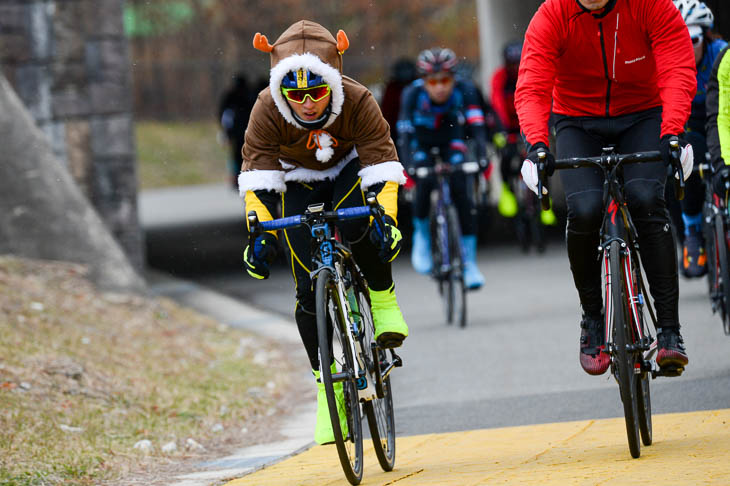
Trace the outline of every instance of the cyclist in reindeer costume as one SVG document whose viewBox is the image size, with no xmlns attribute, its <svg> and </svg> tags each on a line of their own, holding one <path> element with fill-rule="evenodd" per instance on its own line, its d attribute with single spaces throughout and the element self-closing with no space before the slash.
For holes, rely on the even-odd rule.
<svg viewBox="0 0 730 486">
<path fill-rule="evenodd" d="M 397 303 L 391 272 L 391 263 L 400 251 L 401 235 L 397 227 L 397 198 L 399 186 L 405 182 L 403 167 L 398 159 L 388 125 L 371 93 L 362 85 L 342 74 L 342 53 L 350 46 L 344 31 L 339 31 L 336 39 L 319 24 L 304 20 L 291 25 L 272 46 L 264 35 L 256 33 L 254 47 L 271 55 L 270 85 L 259 94 L 251 114 L 245 138 L 242 169 L 238 180 L 240 193 L 245 200 L 247 213 L 254 209 L 260 221 L 271 220 L 280 201 L 284 217 L 303 213 L 310 204 L 325 203 L 329 210 L 365 205 L 364 191 L 375 192 L 385 212 L 387 243 L 383 243 L 366 219 L 339 224 L 342 234 L 350 242 L 354 254 L 368 282 L 377 342 L 384 348 L 398 347 L 408 335 L 408 328 Z M 284 230 L 280 244 L 288 246 L 290 263 L 296 287 L 296 321 L 315 376 L 319 380 L 319 361 L 314 289 L 310 278 L 310 235 L 306 228 Z M 243 253 L 248 274 L 258 279 L 267 278 L 278 244 L 275 233 L 264 233 Z M 315 441 L 321 444 L 334 441 L 323 383 L 318 383 L 318 408 Z M 343 433 L 347 431 L 341 383 L 335 384 Z"/>
</svg>

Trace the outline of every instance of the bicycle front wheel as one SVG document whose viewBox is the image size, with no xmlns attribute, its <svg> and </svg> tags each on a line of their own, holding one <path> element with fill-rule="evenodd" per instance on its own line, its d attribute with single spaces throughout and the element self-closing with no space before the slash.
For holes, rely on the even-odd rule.
<svg viewBox="0 0 730 486">
<path fill-rule="evenodd" d="M 394 467 L 396 450 L 394 417 L 391 382 L 389 377 L 383 381 L 383 397 L 370 399 L 363 404 L 363 409 L 367 418 L 373 445 L 379 462 L 383 471 L 391 471 Z M 377 369 L 383 370 L 387 365 L 387 352 L 377 347 L 373 348 L 371 343 L 375 343 L 374 335 L 375 331 L 370 308 L 370 303 L 366 294 L 368 290 L 356 286 L 361 323 L 364 333 L 362 343 L 363 351 L 368 354 L 368 367 L 371 372 Z M 376 369 L 374 360 L 378 360 L 380 367 Z"/>
<path fill-rule="evenodd" d="M 618 382 L 623 406 L 628 440 L 631 456 L 637 459 L 640 455 L 639 429 L 638 418 L 637 375 L 635 374 L 636 354 L 629 349 L 631 331 L 629 327 L 630 323 L 628 301 L 626 295 L 627 284 L 626 275 L 623 271 L 623 265 L 624 259 L 618 242 L 613 242 L 609 248 L 610 281 L 612 304 L 612 323 L 614 351 L 613 356 L 614 372 Z"/>
<path fill-rule="evenodd" d="M 450 207 L 447 212 L 448 222 L 448 232 L 451 260 L 451 271 L 449 277 L 449 295 L 451 314 L 454 322 L 458 323 L 462 327 L 466 327 L 466 296 L 467 290 L 464 284 L 464 262 L 463 249 L 461 244 L 462 236 L 457 213 L 455 207 Z"/>
<path fill-rule="evenodd" d="M 323 269 L 317 277 L 316 290 L 316 306 L 317 326 L 320 357 L 320 375 L 324 385 L 337 450 L 344 473 L 350 483 L 356 485 L 361 482 L 363 471 L 363 443 L 361 417 L 353 354 L 349 337 L 349 325 L 345 315 L 345 308 L 340 300 L 333 274 L 329 269 Z M 343 403 L 338 405 L 339 386 L 342 386 Z M 340 416 L 344 411 L 346 426 L 341 425 Z M 333 374 L 330 367 L 334 362 L 337 371 Z M 330 331 L 333 336 L 330 341 Z"/>
</svg>

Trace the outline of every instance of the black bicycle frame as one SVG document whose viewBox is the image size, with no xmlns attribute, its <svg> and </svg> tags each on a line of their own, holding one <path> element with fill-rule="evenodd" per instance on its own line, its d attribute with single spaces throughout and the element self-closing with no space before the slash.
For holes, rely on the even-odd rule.
<svg viewBox="0 0 730 486">
<path fill-rule="evenodd" d="M 636 230 L 627 207 L 619 178 L 620 162 L 612 168 L 604 168 L 605 179 L 604 184 L 604 215 L 599 237 L 600 245 L 598 250 L 603 253 L 603 261 L 605 274 L 611 279 L 619 277 L 610 274 L 609 251 L 611 244 L 619 244 L 626 289 L 626 297 L 630 312 L 631 334 L 626 337 L 643 352 L 649 351 L 651 343 L 649 338 L 650 334 L 640 316 L 641 310 L 639 306 L 646 305 L 653 322 L 656 322 L 654 311 L 650 302 L 644 298 L 646 290 L 642 273 L 640 268 L 634 268 L 632 250 L 639 254 L 639 244 Z M 612 313 L 616 311 L 613 306 L 610 280 L 606 282 L 605 300 L 606 304 L 605 321 L 605 342 L 609 343 L 611 319 Z M 639 284 L 639 288 L 634 288 L 634 274 Z"/>
<path fill-rule="evenodd" d="M 422 167 L 411 169 L 410 173 L 418 178 L 424 178 L 430 175 L 435 175 L 437 179 L 437 199 L 435 209 L 437 216 L 437 223 L 438 227 L 436 237 L 439 238 L 440 247 L 443 253 L 442 256 L 441 268 L 438 275 L 446 275 L 451 271 L 452 261 L 451 249 L 448 241 L 449 233 L 448 226 L 446 217 L 447 209 L 453 205 L 451 197 L 451 188 L 448 180 L 451 173 L 461 170 L 466 174 L 470 174 L 477 173 L 480 165 L 476 162 L 465 162 L 455 166 L 443 162 L 436 152 L 436 164 L 432 167 Z"/>
<path fill-rule="evenodd" d="M 630 311 L 634 341 L 640 350 L 645 353 L 651 350 L 650 334 L 640 316 L 641 312 L 640 306 L 646 305 L 653 323 L 656 324 L 656 317 L 650 301 L 643 296 L 648 295 L 639 261 L 633 258 L 632 251 L 639 255 L 639 244 L 637 232 L 627 207 L 623 191 L 623 163 L 654 162 L 662 160 L 660 152 L 645 152 L 627 155 L 616 154 L 613 147 L 606 147 L 600 157 L 575 158 L 556 161 L 556 169 L 566 169 L 584 167 L 598 168 L 604 173 L 603 198 L 604 210 L 599 238 L 600 244 L 598 251 L 602 253 L 605 273 L 610 278 L 615 278 L 609 271 L 609 250 L 612 243 L 620 246 L 623 263 L 622 268 L 626 284 L 626 295 Z M 605 342 L 610 343 L 610 319 L 614 310 L 610 288 L 610 280 L 606 284 L 605 307 Z M 542 178 L 541 176 L 538 195 L 544 202 L 548 198 L 542 198 Z M 684 186 L 680 167 L 680 187 Z M 638 288 L 634 288 L 634 275 L 638 283 Z M 634 261 L 638 263 L 634 269 Z"/>
</svg>

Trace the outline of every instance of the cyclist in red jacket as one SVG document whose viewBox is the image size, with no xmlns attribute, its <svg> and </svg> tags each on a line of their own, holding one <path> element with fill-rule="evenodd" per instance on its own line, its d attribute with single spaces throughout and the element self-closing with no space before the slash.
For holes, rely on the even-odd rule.
<svg viewBox="0 0 730 486">
<path fill-rule="evenodd" d="M 532 19 L 525 37 L 516 93 L 516 108 L 529 153 L 522 168 L 524 182 L 537 192 L 537 152 L 548 152 L 547 174 L 553 174 L 555 157 L 548 150 L 548 120 L 552 113 L 558 158 L 600 155 L 603 147 L 613 143 L 620 154 L 661 149 L 665 162 L 635 164 L 624 167 L 625 194 L 641 243 L 641 255 L 657 310 L 658 364 L 662 366 L 686 366 L 688 360 L 680 330 L 678 310 L 678 270 L 670 221 L 663 196 L 667 173 L 666 165 L 670 163 L 669 142 L 678 139 L 682 148 L 680 158 L 686 177 L 690 173 L 693 159 L 691 149 L 681 138 L 697 86 L 694 54 L 688 31 L 672 0 L 546 0 Z M 596 168 L 579 168 L 560 172 L 568 209 L 567 242 L 570 264 L 583 312 L 580 343 L 580 364 L 588 374 L 603 374 L 610 365 L 604 342 L 600 263 L 597 251 L 603 211 L 603 174 Z"/>
</svg>

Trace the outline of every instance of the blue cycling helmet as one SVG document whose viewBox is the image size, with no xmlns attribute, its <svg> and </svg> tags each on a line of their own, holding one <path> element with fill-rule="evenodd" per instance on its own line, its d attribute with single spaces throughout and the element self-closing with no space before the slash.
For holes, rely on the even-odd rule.
<svg viewBox="0 0 730 486">
<path fill-rule="evenodd" d="M 304 68 L 301 68 L 295 71 L 289 71 L 282 80 L 281 86 L 288 89 L 295 88 L 309 88 L 321 85 L 326 83 L 323 78 L 323 77 Z"/>
</svg>

